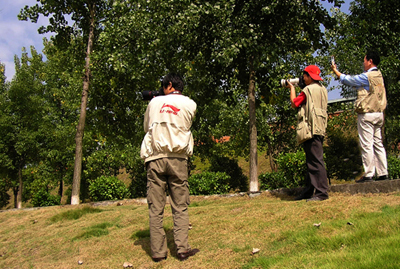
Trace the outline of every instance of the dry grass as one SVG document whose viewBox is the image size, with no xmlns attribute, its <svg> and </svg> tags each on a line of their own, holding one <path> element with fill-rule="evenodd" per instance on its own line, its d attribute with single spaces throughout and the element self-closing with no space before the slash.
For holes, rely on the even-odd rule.
<svg viewBox="0 0 400 269">
<path fill-rule="evenodd" d="M 148 214 L 147 205 L 133 200 L 122 201 L 123 206 L 118 206 L 114 203 L 107 206 L 97 206 L 101 211 L 83 215 L 77 219 L 64 219 L 53 222 L 52 218 L 61 214 L 68 216 L 73 212 L 81 210 L 86 206 L 63 206 L 43 208 L 35 210 L 25 210 L 5 211 L 0 213 L 0 268 L 122 268 L 123 263 L 127 261 L 133 264 L 133 268 L 240 268 L 246 266 L 260 256 L 274 256 L 292 252 L 292 244 L 283 244 L 291 233 L 308 229 L 315 223 L 329 223 L 333 221 L 345 223 L 352 220 L 357 214 L 366 214 L 380 211 L 383 206 L 398 206 L 400 202 L 398 193 L 370 195 L 360 195 L 332 194 L 330 200 L 314 203 L 307 203 L 303 201 L 293 202 L 290 197 L 276 197 L 263 192 L 260 196 L 253 198 L 247 196 L 229 197 L 192 197 L 192 204 L 189 210 L 190 218 L 193 228 L 190 232 L 189 238 L 191 246 L 202 251 L 185 262 L 179 262 L 175 257 L 172 229 L 172 220 L 170 207 L 166 206 L 164 226 L 166 230 L 170 252 L 166 261 L 155 263 L 151 260 L 148 233 Z M 328 225 L 320 233 L 324 236 L 331 237 L 342 232 L 346 228 Z M 254 247 L 261 251 L 253 256 L 251 252 Z M 79 260 L 83 260 L 83 265 L 78 265 Z M 96 231 L 101 231 L 96 238 Z"/>
</svg>

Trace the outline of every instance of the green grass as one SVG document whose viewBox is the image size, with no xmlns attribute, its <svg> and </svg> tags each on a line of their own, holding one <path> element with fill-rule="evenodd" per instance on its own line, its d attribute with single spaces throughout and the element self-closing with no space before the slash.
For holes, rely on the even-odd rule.
<svg viewBox="0 0 400 269">
<path fill-rule="evenodd" d="M 98 208 L 88 207 L 90 206 L 86 206 L 82 208 L 81 209 L 69 210 L 56 215 L 50 218 L 50 221 L 53 222 L 57 222 L 67 220 L 76 220 L 87 214 L 96 213 L 101 212 L 102 210 Z"/>
<path fill-rule="evenodd" d="M 400 206 L 393 207 L 385 206 L 381 212 L 362 214 L 355 214 L 352 219 L 351 225 L 347 224 L 345 220 L 337 220 L 329 221 L 320 226 L 320 228 L 308 227 L 299 231 L 283 233 L 281 238 L 273 242 L 271 252 L 277 252 L 277 255 L 269 256 L 260 255 L 242 268 L 275 268 L 365 268 L 400 268 L 400 262 L 396 258 L 400 253 L 400 235 L 399 231 L 400 225 Z"/>
<path fill-rule="evenodd" d="M 31 211 L 20 210 L 0 212 L 0 268 L 121 268 L 124 262 L 131 262 L 135 268 L 313 268 L 400 268 L 400 204 L 399 193 L 368 195 L 331 194 L 330 199 L 322 202 L 291 201 L 292 197 L 278 197 L 265 193 L 253 198 L 247 196 L 233 197 L 191 197 L 192 203 L 189 209 L 190 219 L 193 228 L 189 231 L 189 242 L 193 248 L 200 248 L 200 253 L 184 262 L 179 262 L 176 257 L 173 239 L 173 225 L 171 209 L 168 204 L 165 210 L 164 227 L 166 233 L 169 251 L 167 260 L 157 264 L 151 260 L 147 205 L 138 203 L 133 200 L 124 201 L 123 206 L 112 205 L 95 207 L 82 206 L 65 206 L 42 208 Z M 261 249 L 258 253 L 252 254 L 253 248 Z M 83 265 L 78 265 L 79 260 L 83 261 Z M 313 225 L 321 223 L 319 227 Z"/>
</svg>

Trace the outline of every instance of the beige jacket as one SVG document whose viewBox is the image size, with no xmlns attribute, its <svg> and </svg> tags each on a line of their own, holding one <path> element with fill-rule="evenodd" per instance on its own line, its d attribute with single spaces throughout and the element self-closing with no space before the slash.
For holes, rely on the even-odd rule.
<svg viewBox="0 0 400 269">
<path fill-rule="evenodd" d="M 383 112 L 385 109 L 387 104 L 386 93 L 382 73 L 378 70 L 374 70 L 366 73 L 368 78 L 369 84 L 369 91 L 363 88 L 359 88 L 357 92 L 357 99 L 355 103 L 355 111 L 360 114 L 364 113 Z"/>
<path fill-rule="evenodd" d="M 190 130 L 197 106 L 195 102 L 190 98 L 180 94 L 171 94 L 155 97 L 151 100 L 147 108 L 144 118 L 144 130 L 146 134 L 142 142 L 140 156 L 146 162 L 157 159 L 168 157 L 187 158 L 193 154 L 193 137 Z"/>
<path fill-rule="evenodd" d="M 318 135 L 325 136 L 327 124 L 327 100 L 328 102 L 327 92 L 326 88 L 318 83 L 314 83 L 305 87 L 303 90 L 306 96 L 306 103 L 299 109 L 298 116 L 298 127 L 303 120 L 307 125 L 308 129 L 311 133 L 310 138 L 314 135 Z M 298 137 L 298 143 L 300 144 L 305 141 Z"/>
</svg>

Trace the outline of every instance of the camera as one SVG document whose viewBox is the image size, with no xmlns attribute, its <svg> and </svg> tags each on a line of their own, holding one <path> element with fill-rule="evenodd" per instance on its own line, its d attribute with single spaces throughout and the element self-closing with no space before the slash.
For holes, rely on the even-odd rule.
<svg viewBox="0 0 400 269">
<path fill-rule="evenodd" d="M 299 77 L 301 78 L 296 78 L 285 80 L 287 79 L 282 79 L 280 82 L 280 83 L 282 87 L 286 87 L 288 84 L 289 81 L 294 86 L 299 86 L 302 90 L 306 85 L 304 81 L 303 77 Z"/>
<path fill-rule="evenodd" d="M 162 95 L 164 95 L 164 91 L 162 87 L 157 91 L 143 91 L 142 94 L 142 99 L 145 101 L 149 101 L 154 97 Z"/>
<path fill-rule="evenodd" d="M 142 94 L 142 99 L 145 101 L 149 101 L 154 97 L 162 95 L 164 95 L 163 85 L 163 81 L 160 81 L 161 85 L 161 86 L 158 91 L 143 91 Z"/>
</svg>

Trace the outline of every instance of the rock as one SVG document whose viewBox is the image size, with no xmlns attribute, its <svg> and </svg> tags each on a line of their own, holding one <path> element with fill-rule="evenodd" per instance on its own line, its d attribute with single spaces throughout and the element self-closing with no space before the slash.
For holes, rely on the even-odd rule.
<svg viewBox="0 0 400 269">
<path fill-rule="evenodd" d="M 133 267 L 133 264 L 132 264 L 128 262 L 124 262 L 123 266 L 124 268 L 128 268 Z"/>
</svg>

